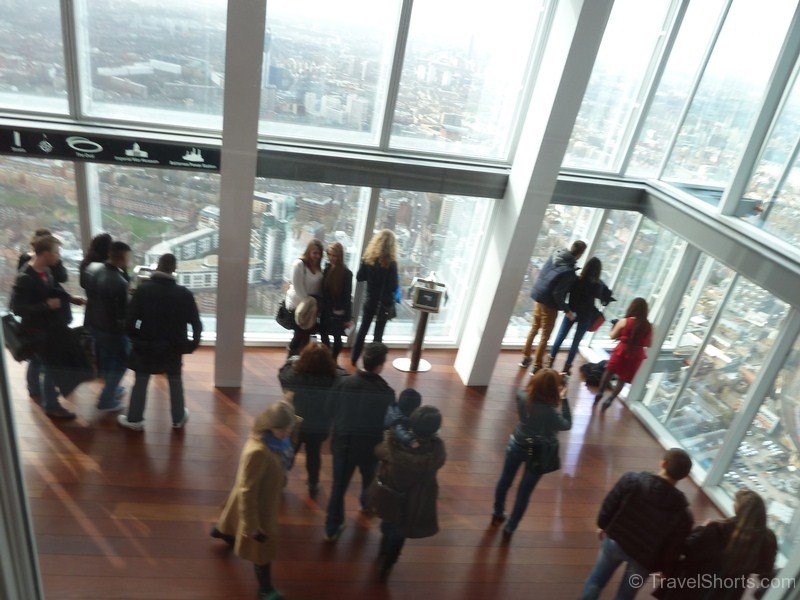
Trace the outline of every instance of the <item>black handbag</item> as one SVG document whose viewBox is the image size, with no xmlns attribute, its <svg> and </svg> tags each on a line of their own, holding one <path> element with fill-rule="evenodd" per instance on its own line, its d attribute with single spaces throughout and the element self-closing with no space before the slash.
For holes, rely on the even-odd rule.
<svg viewBox="0 0 800 600">
<path fill-rule="evenodd" d="M 560 469 L 559 444 L 557 438 L 550 438 L 541 436 L 537 436 L 532 438 L 527 438 L 527 453 L 526 468 L 529 473 L 539 473 L 543 474 L 555 471 Z"/>
<path fill-rule="evenodd" d="M 295 323 L 294 312 L 287 309 L 285 300 L 280 302 L 276 316 L 277 323 L 287 330 L 294 330 L 296 325 Z"/>
<path fill-rule="evenodd" d="M 9 313 L 2 316 L 2 323 L 4 344 L 11 354 L 14 359 L 20 362 L 30 359 L 34 353 L 34 345 L 31 339 L 23 331 L 20 323 L 13 314 Z"/>
</svg>

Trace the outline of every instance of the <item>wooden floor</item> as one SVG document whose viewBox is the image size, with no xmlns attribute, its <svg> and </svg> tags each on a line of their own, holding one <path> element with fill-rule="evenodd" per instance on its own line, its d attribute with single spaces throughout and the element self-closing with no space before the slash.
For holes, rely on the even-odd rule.
<svg viewBox="0 0 800 600">
<path fill-rule="evenodd" d="M 347 499 L 347 528 L 336 545 L 323 543 L 324 510 L 330 483 L 330 456 L 325 449 L 321 492 L 317 503 L 306 496 L 303 454 L 290 475 L 281 517 L 281 547 L 272 571 L 275 584 L 289 599 L 354 598 L 504 598 L 575 599 L 596 557 L 595 517 L 606 492 L 627 470 L 654 470 L 663 450 L 619 402 L 604 415 L 592 411 L 592 392 L 575 376 L 569 385 L 574 417 L 573 430 L 561 434 L 563 470 L 544 476 L 532 495 L 531 506 L 509 544 L 503 545 L 499 531 L 489 527 L 494 485 L 500 472 L 506 441 L 516 419 L 513 399 L 516 388 L 527 380 L 516 352 L 502 354 L 488 389 L 465 389 L 452 367 L 453 351 L 425 351 L 434 369 L 424 374 L 405 374 L 387 366 L 384 376 L 397 392 L 409 386 L 418 388 L 425 402 L 440 407 L 445 419 L 442 432 L 449 458 L 440 473 L 440 534 L 428 539 L 409 541 L 387 584 L 378 583 L 375 562 L 380 522 L 360 517 L 356 497 L 360 482 L 355 477 Z M 113 415 L 101 415 L 94 407 L 100 384 L 86 383 L 75 393 L 76 422 L 52 423 L 26 396 L 22 366 L 11 362 L 15 412 L 45 592 L 48 599 L 250 599 L 256 597 L 252 566 L 230 552 L 207 533 L 232 485 L 239 453 L 255 415 L 280 396 L 276 373 L 286 353 L 277 349 L 247 349 L 242 394 L 227 394 L 213 388 L 213 349 L 202 349 L 187 359 L 184 380 L 191 417 L 185 431 L 172 432 L 165 380 L 153 378 L 146 414 L 147 429 L 143 434 L 119 429 Z M 693 483 L 683 481 L 679 487 L 689 496 L 697 522 L 719 515 Z"/>
</svg>

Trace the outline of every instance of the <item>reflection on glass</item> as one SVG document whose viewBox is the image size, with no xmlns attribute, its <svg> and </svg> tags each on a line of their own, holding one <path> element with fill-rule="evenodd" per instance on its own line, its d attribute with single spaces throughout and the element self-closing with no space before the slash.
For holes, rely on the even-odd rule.
<svg viewBox="0 0 800 600">
<path fill-rule="evenodd" d="M 29 243 L 35 229 L 47 228 L 62 241 L 62 260 L 68 272 L 67 290 L 76 295 L 82 295 L 78 283 L 77 267 L 83 256 L 81 244 L 73 163 L 63 161 L 46 161 L 0 157 L 0 232 L 0 306 L 7 307 L 9 297 L 16 275 L 20 254 L 31 251 Z"/>
<path fill-rule="evenodd" d="M 796 342 L 794 348 L 775 381 L 770 392 L 765 398 L 721 483 L 721 487 L 732 496 L 741 488 L 750 488 L 759 492 L 765 500 L 768 510 L 769 524 L 778 538 L 780 550 L 787 555 L 800 543 L 800 461 L 800 342 Z"/>
<path fill-rule="evenodd" d="M 7 0 L 0 4 L 0 62 L 0 106 L 57 112 L 67 112 L 66 83 L 59 0 Z"/>
<path fill-rule="evenodd" d="M 793 0 L 774 0 L 767 12 L 760 0 L 734 0 L 702 80 L 669 159 L 663 178 L 693 184 L 725 187 L 732 176 L 760 105 L 765 88 L 796 4 Z M 714 197 L 704 198 L 707 202 Z"/>
<path fill-rule="evenodd" d="M 81 62 L 87 69 L 86 112 L 93 115 L 118 119 L 215 128 L 221 128 L 223 99 L 226 2 L 200 2 L 189 0 L 177 0 L 167 3 L 156 0 L 85 0 L 77 6 L 85 6 L 79 28 L 84 35 L 79 37 Z"/>
<path fill-rule="evenodd" d="M 251 244 L 251 269 L 247 301 L 246 335 L 257 337 L 272 334 L 285 334 L 288 340 L 289 333 L 277 324 L 274 317 L 290 283 L 292 264 L 304 251 L 309 241 L 316 238 L 325 245 L 338 240 L 344 247 L 346 265 L 355 273 L 358 264 L 359 242 L 369 201 L 370 188 L 256 178 L 250 234 Z"/>
<path fill-rule="evenodd" d="M 470 285 L 480 264 L 479 253 L 483 246 L 483 238 L 493 204 L 492 199 L 387 190 L 382 190 L 373 231 L 387 228 L 393 230 L 397 238 L 398 248 L 398 271 L 403 300 L 397 307 L 398 318 L 387 323 L 385 337 L 411 339 L 414 334 L 414 314 L 406 292 L 414 277 L 428 277 L 433 271 L 437 281 L 446 284 L 447 298 L 439 313 L 430 316 L 425 337 L 430 340 L 436 337 L 453 340 L 457 338 L 460 321 L 472 292 Z"/>
<path fill-rule="evenodd" d="M 648 381 L 644 403 L 657 418 L 663 419 L 668 412 L 670 404 L 690 374 L 689 369 L 712 323 L 721 301 L 731 283 L 734 273 L 728 268 L 709 257 L 703 257 L 697 264 L 678 312 L 672 323 L 667 337 Z"/>
<path fill-rule="evenodd" d="M 737 412 L 741 409 L 745 396 L 758 375 L 766 355 L 773 344 L 788 310 L 787 305 L 773 297 L 766 291 L 743 278 L 739 277 L 705 345 L 700 345 L 693 356 L 686 386 L 667 414 L 666 425 L 702 468 L 707 469 L 714 459 Z"/>
<path fill-rule="evenodd" d="M 625 252 L 629 240 L 633 237 L 639 222 L 639 214 L 631 211 L 612 210 L 607 212 L 604 222 L 597 239 L 595 254 L 602 261 L 603 269 L 603 279 L 610 285 L 616 275 Z M 617 309 L 618 303 L 610 305 L 612 310 Z"/>
<path fill-rule="evenodd" d="M 641 89 L 656 47 L 659 42 L 669 2 L 665 0 L 642 2 L 635 0 L 617 0 L 614 4 L 573 131 L 563 164 L 564 168 L 582 168 L 596 170 L 611 170 L 616 168 L 622 144 L 629 133 L 632 120 L 639 108 Z"/>
<path fill-rule="evenodd" d="M 219 175 L 206 173 L 148 168 L 107 166 L 94 166 L 100 197 L 102 229 L 131 246 L 133 265 L 153 265 L 163 253 L 173 253 L 178 261 L 178 282 L 193 292 L 208 331 L 214 331 L 213 321 L 208 320 L 215 316 L 217 292 L 217 254 L 219 243 Z"/>
<path fill-rule="evenodd" d="M 531 327 L 533 304 L 530 294 L 531 289 L 540 269 L 553 252 L 570 246 L 575 240 L 582 240 L 591 245 L 589 238 L 591 225 L 596 209 L 551 204 L 547 209 L 534 250 L 517 297 L 516 303 L 507 327 L 504 341 L 511 343 L 525 339 Z M 611 279 L 605 267 L 605 262 L 603 258 L 603 276 L 606 280 Z M 578 264 L 583 264 L 589 256 L 583 256 Z M 553 340 L 558 329 L 558 323 L 554 328 Z"/>
<path fill-rule="evenodd" d="M 634 177 L 657 177 L 670 141 L 678 124 L 676 117 L 680 115 L 702 60 L 716 23 L 726 0 L 706 0 L 702 2 L 691 2 L 686 11 L 657 91 L 647 114 L 646 119 L 625 174 Z"/>
<path fill-rule="evenodd" d="M 504 160 L 508 158 L 512 134 L 520 108 L 530 56 L 546 1 L 497 0 L 489 4 L 456 0 L 439 0 L 435 2 L 416 2 L 413 8 L 408 41 L 392 128 L 391 147 L 397 148 Z"/>
<path fill-rule="evenodd" d="M 260 132 L 269 136 L 302 138 L 338 142 L 376 144 L 383 117 L 400 5 L 399 0 L 350 0 L 335 2 L 323 0 L 270 0 L 267 4 L 267 15 L 261 83 Z"/>
<path fill-rule="evenodd" d="M 637 297 L 642 297 L 647 301 L 651 317 L 657 303 L 668 290 L 666 285 L 671 279 L 670 275 L 685 247 L 686 242 L 671 232 L 647 218 L 643 218 L 630 250 L 612 287 L 616 301 L 605 310 L 606 318 L 618 318 L 623 317 L 631 301 Z M 608 340 L 611 326 L 604 326 L 594 335 L 593 340 Z M 602 261 L 605 255 L 598 254 Z"/>
</svg>

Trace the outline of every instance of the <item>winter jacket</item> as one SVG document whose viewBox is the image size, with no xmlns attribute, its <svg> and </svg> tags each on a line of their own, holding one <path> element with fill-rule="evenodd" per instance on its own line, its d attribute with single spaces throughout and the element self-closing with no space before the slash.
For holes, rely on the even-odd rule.
<svg viewBox="0 0 800 600">
<path fill-rule="evenodd" d="M 290 360 L 280 368 L 278 376 L 282 389 L 294 392 L 293 403 L 296 414 L 303 419 L 300 431 L 307 433 L 329 433 L 331 425 L 330 404 L 332 389 L 339 379 L 336 375 L 332 377 L 315 375 L 308 373 L 298 373 L 294 368 L 295 360 Z"/>
<path fill-rule="evenodd" d="M 131 339 L 132 349 L 129 359 L 129 366 L 132 370 L 147 373 L 158 373 L 174 371 L 181 365 L 181 354 L 193 352 L 199 346 L 202 330 L 202 325 L 193 295 L 188 289 L 177 284 L 175 278 L 168 274 L 155 271 L 149 280 L 143 282 L 138 286 L 129 303 L 126 319 L 126 332 Z M 187 340 L 187 325 L 192 326 L 192 340 Z"/>
<path fill-rule="evenodd" d="M 693 517 L 684 494 L 663 478 L 648 472 L 629 472 L 623 476 L 605 498 L 598 516 L 597 525 L 633 559 L 651 572 L 673 573 L 677 561 L 684 549 L 686 539 L 693 524 Z"/>
<path fill-rule="evenodd" d="M 397 514 L 379 516 L 398 527 L 403 537 L 414 538 L 421 538 L 435 535 L 438 531 L 437 507 L 438 489 L 436 474 L 445 462 L 446 454 L 443 442 L 438 436 L 419 440 L 420 448 L 410 448 L 402 444 L 391 431 L 387 431 L 385 441 L 376 447 L 375 454 L 381 462 L 380 471 L 381 481 L 392 489 L 405 495 Z"/>
<path fill-rule="evenodd" d="M 380 303 L 385 307 L 391 306 L 394 302 L 395 291 L 398 286 L 398 275 L 396 262 L 391 262 L 388 267 L 384 268 L 380 264 L 372 265 L 362 261 L 356 276 L 357 281 L 366 281 L 366 290 L 364 306 L 374 311 Z"/>
<path fill-rule="evenodd" d="M 325 287 L 325 280 L 328 276 L 331 267 L 327 265 L 323 272 L 322 295 L 323 319 L 328 320 L 335 314 L 342 322 L 352 321 L 352 290 L 353 272 L 344 267 L 343 285 L 340 294 L 336 297 L 332 296 Z"/>
<path fill-rule="evenodd" d="M 568 308 L 577 315 L 577 321 L 582 323 L 593 321 L 596 316 L 595 299 L 600 300 L 601 304 L 606 305 L 612 300 L 612 291 L 601 281 L 585 281 L 577 277 L 569 293 Z"/>
<path fill-rule="evenodd" d="M 10 308 L 13 313 L 21 317 L 21 325 L 23 329 L 34 337 L 43 336 L 45 332 L 67 327 L 71 316 L 67 318 L 69 305 L 70 296 L 55 279 L 49 268 L 46 272 L 47 284 L 43 281 L 40 275 L 30 264 L 26 264 L 18 273 L 15 281 L 10 300 Z M 51 298 L 60 298 L 62 308 L 54 310 L 50 309 L 46 301 Z"/>
<path fill-rule="evenodd" d="M 394 391 L 380 375 L 359 369 L 355 374 L 341 378 L 333 390 L 330 407 L 333 420 L 333 440 L 332 445 L 335 452 L 346 444 L 356 452 L 371 450 L 383 439 L 384 417 L 388 407 L 395 399 Z"/>
<path fill-rule="evenodd" d="M 87 296 L 85 319 L 86 324 L 103 332 L 113 334 L 122 334 L 125 330 L 125 319 L 128 300 L 128 281 L 123 274 L 122 270 L 108 263 L 101 263 L 95 262 L 89 264 L 86 270 L 84 279 Z"/>
<path fill-rule="evenodd" d="M 514 441 L 523 448 L 528 446 L 527 439 L 538 436 L 549 439 L 557 439 L 556 432 L 570 430 L 572 425 L 571 411 L 567 399 L 562 401 L 560 414 L 553 406 L 539 402 L 532 403 L 530 413 L 528 415 L 527 402 L 527 393 L 523 390 L 519 390 L 517 396 L 517 404 L 519 419 L 513 433 Z"/>
<path fill-rule="evenodd" d="M 575 273 L 577 258 L 567 249 L 562 249 L 554 253 L 546 262 L 542 268 L 535 282 L 530 295 L 535 301 L 549 307 L 564 311 L 568 309 L 566 298 L 572 286 L 578 278 Z"/>
</svg>

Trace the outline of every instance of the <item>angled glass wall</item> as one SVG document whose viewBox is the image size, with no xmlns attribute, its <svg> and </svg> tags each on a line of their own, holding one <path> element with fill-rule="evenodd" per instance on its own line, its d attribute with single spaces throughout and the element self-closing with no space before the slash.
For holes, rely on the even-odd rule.
<svg viewBox="0 0 800 600">
<path fill-rule="evenodd" d="M 67 87 L 59 0 L 7 0 L 0 5 L 2 16 L 0 20 L 0 107 L 28 111 L 67 114 L 68 110 Z"/>
</svg>

